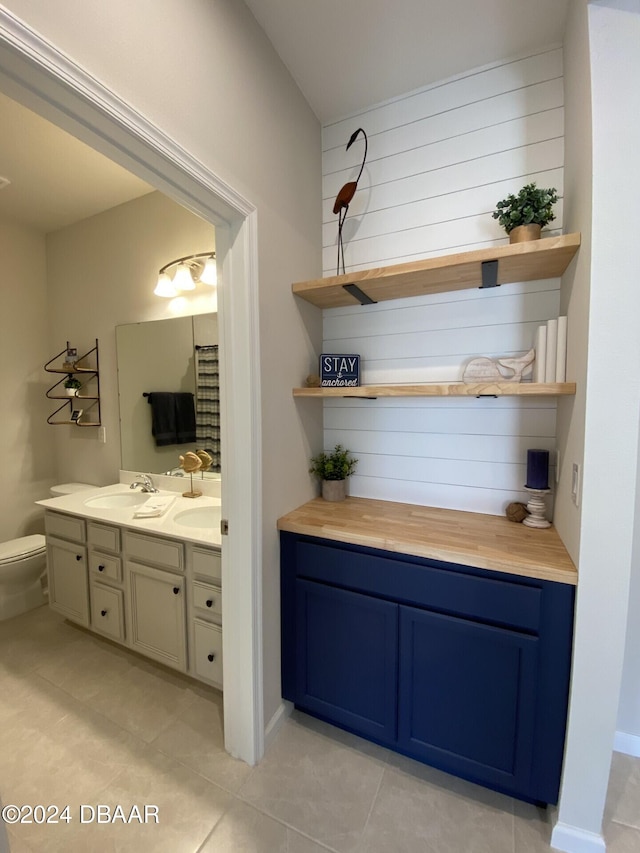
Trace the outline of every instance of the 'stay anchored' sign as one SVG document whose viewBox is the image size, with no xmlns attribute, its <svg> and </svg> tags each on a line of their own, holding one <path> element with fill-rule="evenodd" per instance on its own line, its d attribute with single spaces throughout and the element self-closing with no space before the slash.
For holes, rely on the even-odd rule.
<svg viewBox="0 0 640 853">
<path fill-rule="evenodd" d="M 357 387 L 360 383 L 360 356 L 353 354 L 322 354 L 320 357 L 320 374 L 322 387 Z"/>
</svg>

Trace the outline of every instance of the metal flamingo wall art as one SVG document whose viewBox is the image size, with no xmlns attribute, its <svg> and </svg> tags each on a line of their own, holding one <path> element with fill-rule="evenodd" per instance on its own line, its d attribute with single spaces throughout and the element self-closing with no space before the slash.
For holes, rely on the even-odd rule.
<svg viewBox="0 0 640 853">
<path fill-rule="evenodd" d="M 350 148 L 360 133 L 364 138 L 365 146 L 363 160 L 356 180 L 348 182 L 340 189 L 336 198 L 333 209 L 333 213 L 338 215 L 338 242 L 337 275 L 340 275 L 340 262 L 342 259 L 342 272 L 345 273 L 344 250 L 342 232 L 349 205 L 355 194 L 359 180 L 362 174 L 366 160 L 368 145 L 367 135 L 362 128 L 358 128 L 351 136 L 345 150 Z"/>
</svg>

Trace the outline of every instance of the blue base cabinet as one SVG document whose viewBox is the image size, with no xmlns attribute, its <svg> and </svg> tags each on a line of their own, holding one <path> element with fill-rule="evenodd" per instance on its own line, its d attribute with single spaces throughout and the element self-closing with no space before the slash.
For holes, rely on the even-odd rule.
<svg viewBox="0 0 640 853">
<path fill-rule="evenodd" d="M 522 799 L 540 803 L 556 803 L 558 797 L 566 720 L 573 621 L 574 588 L 570 585 L 500 573 L 281 532 L 282 649 L 282 695 L 304 711 L 437 768 Z"/>
<path fill-rule="evenodd" d="M 396 740 L 398 657 L 398 607 L 393 603 L 318 583 L 299 580 L 296 586 L 296 610 L 300 617 L 299 636 L 302 640 L 297 657 L 296 702 L 312 712 L 382 742 L 393 744 Z"/>
</svg>

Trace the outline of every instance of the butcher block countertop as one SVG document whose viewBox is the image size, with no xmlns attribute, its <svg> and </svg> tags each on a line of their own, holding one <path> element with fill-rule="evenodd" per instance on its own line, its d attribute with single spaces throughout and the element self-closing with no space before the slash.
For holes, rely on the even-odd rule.
<svg viewBox="0 0 640 853">
<path fill-rule="evenodd" d="M 555 528 L 537 529 L 509 521 L 505 517 L 361 498 L 349 497 L 344 501 L 332 503 L 318 497 L 278 519 L 279 530 L 398 553 L 450 562 L 544 580 L 577 585 L 577 571 Z"/>
</svg>

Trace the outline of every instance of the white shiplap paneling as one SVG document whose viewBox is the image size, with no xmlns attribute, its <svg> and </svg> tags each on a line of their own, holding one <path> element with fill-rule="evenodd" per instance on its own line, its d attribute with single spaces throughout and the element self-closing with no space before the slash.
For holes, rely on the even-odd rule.
<svg viewBox="0 0 640 853">
<path fill-rule="evenodd" d="M 368 159 L 344 228 L 346 269 L 363 269 L 507 242 L 505 235 L 490 215 L 497 201 L 533 179 L 541 186 L 556 186 L 561 197 L 550 233 L 561 233 L 564 153 L 562 51 L 556 47 L 532 56 L 477 70 L 376 107 L 323 128 L 323 263 L 326 275 L 335 275 L 337 222 L 331 207 L 339 188 L 357 175 L 363 151 L 361 137 L 348 153 L 344 147 L 353 130 L 363 126 L 369 137 Z M 526 449 L 532 447 L 555 449 L 556 404 L 548 399 L 385 398 L 377 400 L 334 399 L 324 402 L 325 448 L 342 442 L 360 459 L 357 474 L 352 477 L 350 494 L 500 514 L 511 500 L 525 500 Z M 509 285 L 493 291 L 472 290 L 324 312 L 324 352 L 360 352 L 365 383 L 405 383 L 460 380 L 465 363 L 474 355 L 521 355 L 533 346 L 536 326 L 559 314 L 559 279 Z"/>
</svg>

